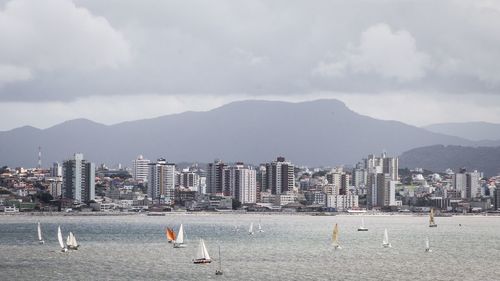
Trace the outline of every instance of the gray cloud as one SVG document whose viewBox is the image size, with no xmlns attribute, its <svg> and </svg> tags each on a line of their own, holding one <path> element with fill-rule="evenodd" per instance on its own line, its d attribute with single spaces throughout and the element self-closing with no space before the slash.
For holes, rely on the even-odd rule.
<svg viewBox="0 0 500 281">
<path fill-rule="evenodd" d="M 447 0 L 443 1 L 286 1 L 282 0 L 266 1 L 196 1 L 50 0 L 44 1 L 0 0 L 0 96 L 4 105 L 17 106 L 13 111 L 23 112 L 23 104 L 29 103 L 29 108 L 50 104 L 45 109 L 64 106 L 68 116 L 75 112 L 72 108 L 120 98 L 137 101 L 143 98 L 165 96 L 164 101 L 178 100 L 182 97 L 220 97 L 217 103 L 243 98 L 272 97 L 276 99 L 293 100 L 300 96 L 343 97 L 359 103 L 367 95 L 392 96 L 396 93 L 411 93 L 412 97 L 422 96 L 427 103 L 444 104 L 443 99 L 459 94 L 470 102 L 476 94 L 496 96 L 500 89 L 500 5 L 495 1 L 484 0 L 474 1 Z M 183 107 L 187 109 L 194 99 L 186 98 Z M 487 118 L 491 121 L 497 115 L 490 112 Z M 153 111 L 158 115 L 162 111 L 155 107 Z M 117 120 L 109 116 L 100 120 Z"/>
<path fill-rule="evenodd" d="M 500 43 L 500 7 L 493 1 L 317 1 L 220 1 L 216 3 L 204 1 L 138 1 L 54 0 L 42 2 L 7 1 L 0 13 L 0 37 L 2 42 L 9 42 L 0 46 L 0 94 L 4 100 L 68 100 L 93 95 L 132 95 L 148 93 L 162 94 L 271 95 L 301 94 L 315 91 L 380 92 L 398 90 L 437 90 L 444 93 L 493 92 L 500 90 L 500 53 L 496 50 Z"/>
</svg>

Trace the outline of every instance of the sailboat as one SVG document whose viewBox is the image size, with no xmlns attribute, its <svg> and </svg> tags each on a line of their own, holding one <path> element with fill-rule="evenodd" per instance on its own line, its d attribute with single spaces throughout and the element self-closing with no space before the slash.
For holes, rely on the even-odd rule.
<svg viewBox="0 0 500 281">
<path fill-rule="evenodd" d="M 384 236 L 382 246 L 385 248 L 392 248 L 391 243 L 389 243 L 388 233 L 387 229 L 385 229 L 384 234 Z"/>
<path fill-rule="evenodd" d="M 176 240 L 176 236 L 174 231 L 170 228 L 166 228 L 166 229 L 165 233 L 168 240 L 168 243 L 171 243 Z"/>
<path fill-rule="evenodd" d="M 264 232 L 264 231 L 261 226 L 260 220 L 259 219 L 258 228 L 258 232 Z"/>
<path fill-rule="evenodd" d="M 66 242 L 66 246 L 67 244 L 68 249 L 74 250 L 78 250 L 79 245 L 78 244 L 76 240 L 76 238 L 72 232 L 70 232 L 68 236 Z"/>
<path fill-rule="evenodd" d="M 200 239 L 200 241 L 196 255 L 195 259 L 192 261 L 196 264 L 198 264 L 211 263 L 211 259 L 206 248 L 205 244 L 203 239 Z"/>
<path fill-rule="evenodd" d="M 368 231 L 368 227 L 367 229 L 364 225 L 364 218 L 362 218 L 361 221 L 361 226 L 357 228 L 359 229 L 356 230 L 361 231 Z"/>
<path fill-rule="evenodd" d="M 59 225 L 58 228 L 58 241 L 61 248 L 62 253 L 63 252 L 67 252 L 68 250 L 63 241 L 63 239 L 61 229 Z"/>
<path fill-rule="evenodd" d="M 219 256 L 219 268 L 215 271 L 215 275 L 223 275 L 222 267 L 221 262 L 220 246 L 219 244 L 218 248 Z"/>
<path fill-rule="evenodd" d="M 249 229 L 248 233 L 249 231 L 249 235 L 253 235 L 254 234 L 253 227 L 253 221 L 250 225 Z"/>
<path fill-rule="evenodd" d="M 434 220 L 434 209 L 432 208 L 430 212 L 429 223 L 429 227 L 437 227 L 437 225 Z"/>
<path fill-rule="evenodd" d="M 43 244 L 46 242 L 42 239 L 42 235 L 40 222 L 38 222 L 37 228 L 38 236 L 39 244 Z"/>
<path fill-rule="evenodd" d="M 426 244 L 425 252 L 432 252 L 431 248 L 430 250 L 430 245 L 428 237 L 426 237 L 425 246 Z"/>
<path fill-rule="evenodd" d="M 183 224 L 181 224 L 179 230 L 178 234 L 175 240 L 174 239 L 174 243 L 173 247 L 176 248 L 183 248 L 187 246 L 184 243 L 184 235 Z"/>
<path fill-rule="evenodd" d="M 338 226 L 336 223 L 333 231 L 332 240 L 332 245 L 333 245 L 335 249 L 341 249 L 341 248 L 338 242 L 338 232 L 339 234 Z"/>
</svg>

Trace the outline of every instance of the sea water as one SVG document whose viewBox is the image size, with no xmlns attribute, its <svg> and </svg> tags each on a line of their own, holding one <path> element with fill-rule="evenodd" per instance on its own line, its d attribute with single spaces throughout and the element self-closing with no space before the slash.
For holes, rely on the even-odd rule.
<svg viewBox="0 0 500 281">
<path fill-rule="evenodd" d="M 158 217 L 141 215 L 88 217 L 84 216 L 54 216 L 0 215 L 0 280 L 500 280 L 498 268 L 500 257 L 500 217 L 456 217 L 436 218 L 438 228 L 428 228 L 428 217 L 404 216 L 364 216 L 365 225 L 370 231 L 358 233 L 357 229 L 361 222 L 361 216 L 332 216 L 241 214 L 170 214 Z M 221 246 L 223 276 L 215 276 L 218 262 L 198 265 L 192 263 L 200 237 L 204 239 L 209 253 L 214 260 L 218 260 L 218 246 Z M 79 250 L 61 254 L 57 240 L 57 228 L 60 224 L 65 238 L 70 230 L 75 234 L 80 246 Z M 185 227 L 187 247 L 175 249 L 166 241 L 165 227 L 173 227 L 176 232 L 181 222 Z M 339 224 L 339 239 L 342 249 L 336 250 L 330 245 L 334 223 Z M 41 222 L 45 245 L 38 244 L 36 225 L 37 220 Z M 388 229 L 391 248 L 382 248 L 384 228 Z M 425 237 L 429 237 L 432 253 L 425 253 Z M 250 222 L 254 223 L 254 235 L 248 235 Z M 260 220 L 264 232 L 255 231 Z"/>
</svg>

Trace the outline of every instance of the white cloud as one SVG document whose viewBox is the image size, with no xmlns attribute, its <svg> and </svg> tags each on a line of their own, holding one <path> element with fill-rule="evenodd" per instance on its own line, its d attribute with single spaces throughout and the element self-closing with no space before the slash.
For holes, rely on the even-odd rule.
<svg viewBox="0 0 500 281">
<path fill-rule="evenodd" d="M 233 53 L 237 60 L 238 61 L 251 66 L 254 66 L 266 63 L 268 59 L 265 57 L 256 55 L 252 52 L 244 49 L 238 48 L 237 48 L 233 50 Z"/>
<path fill-rule="evenodd" d="M 0 87 L 4 83 L 19 81 L 23 81 L 31 79 L 32 75 L 30 69 L 22 67 L 20 67 L 12 65 L 0 64 Z"/>
<path fill-rule="evenodd" d="M 105 18 L 92 15 L 87 9 L 76 6 L 71 0 L 58 0 L 38 1 L 12 0 L 5 4 L 4 10 L 0 10 L 0 64 L 8 65 L 9 69 L 5 68 L 10 74 L 3 74 L 15 79 L 4 79 L 4 83 L 28 79 L 36 75 L 36 71 L 51 71 L 61 69 L 82 70 L 86 71 L 104 67 L 114 68 L 130 60 L 130 52 L 128 44 L 120 32 L 114 29 Z"/>
<path fill-rule="evenodd" d="M 430 61 L 428 55 L 417 50 L 415 39 L 408 31 L 404 30 L 393 31 L 387 24 L 378 24 L 370 27 L 361 34 L 359 45 L 354 47 L 348 46 L 342 54 L 332 61 L 328 62 L 321 61 L 314 71 L 315 74 L 338 77 L 350 74 L 367 74 L 374 73 L 386 78 L 394 78 L 401 82 L 408 81 L 417 80 L 425 76 L 426 69 L 430 67 Z"/>
</svg>

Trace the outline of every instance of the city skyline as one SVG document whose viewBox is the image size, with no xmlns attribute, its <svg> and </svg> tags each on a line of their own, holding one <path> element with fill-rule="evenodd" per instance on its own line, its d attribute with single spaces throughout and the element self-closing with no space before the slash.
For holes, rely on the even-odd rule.
<svg viewBox="0 0 500 281">
<path fill-rule="evenodd" d="M 498 45 L 500 41 L 500 7 L 495 1 L 442 1 L 438 3 L 415 1 L 320 1 L 313 4 L 308 2 L 224 1 L 208 4 L 202 1 L 187 4 L 182 1 L 155 2 L 155 11 L 148 8 L 153 2 L 143 3 L 120 1 L 121 9 L 115 9 L 116 3 L 88 0 L 52 0 L 30 3 L 20 0 L 4 0 L 0 2 L 1 37 L 0 60 L 1 131 L 27 125 L 45 128 L 66 120 L 84 118 L 108 124 L 194 110 L 209 110 L 233 101 L 256 99 L 288 101 L 294 102 L 324 98 L 338 98 L 357 112 L 380 119 L 395 120 L 418 126 L 444 122 L 481 121 L 500 123 L 500 98 L 497 94 L 500 86 Z"/>
</svg>

